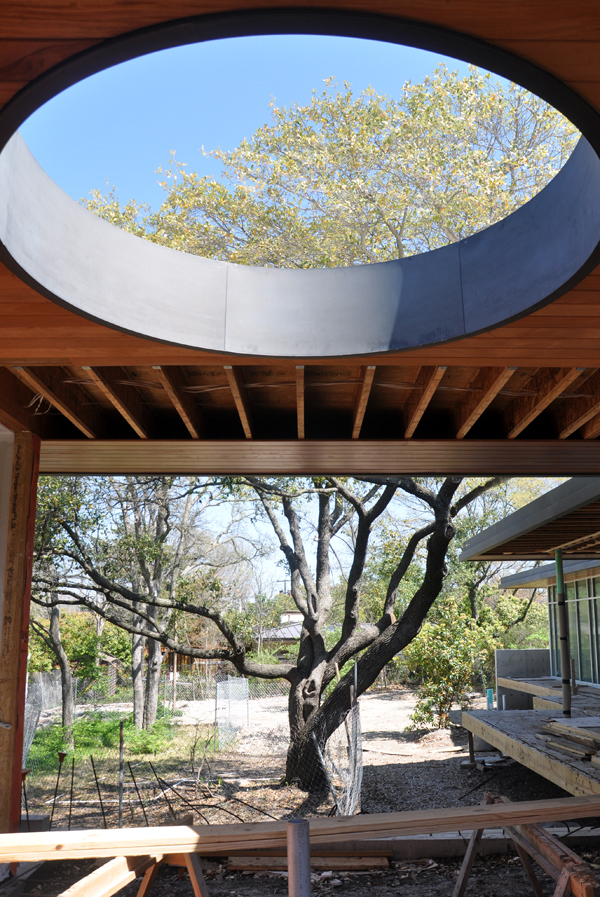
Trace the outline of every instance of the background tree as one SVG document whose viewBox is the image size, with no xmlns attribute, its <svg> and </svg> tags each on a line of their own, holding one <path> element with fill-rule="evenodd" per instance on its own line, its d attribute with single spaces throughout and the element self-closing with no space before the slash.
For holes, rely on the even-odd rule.
<svg viewBox="0 0 600 897">
<path fill-rule="evenodd" d="M 442 66 L 420 84 L 406 83 L 397 98 L 380 95 L 370 88 L 356 96 L 347 83 L 339 90 L 331 78 L 308 104 L 281 108 L 271 103 L 271 121 L 232 151 L 215 150 L 210 154 L 223 164 L 223 180 L 200 176 L 174 160 L 164 172 L 167 197 L 159 211 L 151 215 L 133 200 L 121 207 L 114 191 L 105 196 L 94 190 L 88 208 L 117 225 L 166 246 L 202 256 L 246 264 L 286 267 L 327 267 L 385 261 L 437 248 L 461 239 L 500 220 L 538 192 L 562 167 L 578 138 L 575 128 L 552 107 L 517 85 L 504 83 L 473 67 L 464 78 Z"/>
</svg>

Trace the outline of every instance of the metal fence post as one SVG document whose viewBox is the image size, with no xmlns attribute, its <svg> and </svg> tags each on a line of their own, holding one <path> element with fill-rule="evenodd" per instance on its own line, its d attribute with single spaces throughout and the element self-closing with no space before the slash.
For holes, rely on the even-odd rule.
<svg viewBox="0 0 600 897">
<path fill-rule="evenodd" d="M 286 826 L 287 836 L 288 897 L 310 897 L 311 889 L 310 854 L 309 823 L 307 819 L 294 819 L 288 821 Z"/>
</svg>

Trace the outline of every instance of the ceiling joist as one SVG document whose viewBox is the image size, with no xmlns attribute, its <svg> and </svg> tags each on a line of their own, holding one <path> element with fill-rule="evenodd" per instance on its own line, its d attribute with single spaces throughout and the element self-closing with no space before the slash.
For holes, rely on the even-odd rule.
<svg viewBox="0 0 600 897">
<path fill-rule="evenodd" d="M 305 365 L 296 365 L 296 400 L 297 422 L 297 429 L 298 439 L 302 440 L 305 439 Z"/>
<path fill-rule="evenodd" d="M 410 439 L 413 435 L 435 392 L 447 369 L 447 366 L 438 366 L 434 368 L 430 367 L 422 367 L 414 384 L 421 389 L 415 389 L 414 393 L 409 400 L 408 406 L 407 425 L 404 436 L 405 439 Z"/>
<path fill-rule="evenodd" d="M 352 439 L 358 439 L 359 437 L 367 406 L 376 370 L 376 366 L 372 365 L 366 367 L 360 390 L 354 411 L 353 422 Z"/>
<path fill-rule="evenodd" d="M 537 371 L 527 384 L 532 394 L 517 397 L 513 401 L 506 412 L 507 432 L 507 439 L 514 439 L 529 425 L 584 372 L 584 368 L 552 368 Z"/>
<path fill-rule="evenodd" d="M 252 428 L 250 408 L 247 400 L 245 387 L 242 380 L 238 369 L 230 365 L 223 365 L 240 419 L 246 439 L 252 439 Z"/>
<path fill-rule="evenodd" d="M 154 429 L 151 417 L 151 413 L 132 383 L 132 387 L 125 385 L 126 378 L 122 369 L 82 366 L 83 376 L 89 378 L 93 383 L 141 439 L 151 438 Z"/>
<path fill-rule="evenodd" d="M 556 415 L 556 421 L 560 439 L 567 438 L 597 416 L 600 412 L 600 372 L 596 370 L 585 382 L 585 392 L 590 394 L 580 398 L 576 397 L 561 403 Z"/>
<path fill-rule="evenodd" d="M 161 383 L 193 440 L 201 439 L 202 429 L 200 411 L 194 399 L 185 390 L 188 385 L 180 368 L 172 367 L 164 367 L 155 364 L 153 368 L 157 373 Z"/>
<path fill-rule="evenodd" d="M 457 415 L 457 428 L 456 439 L 463 439 L 497 395 L 510 379 L 517 369 L 516 367 L 506 367 L 502 368 L 484 368 L 480 369 L 470 385 L 475 391 L 466 403 L 459 405 Z"/>
<path fill-rule="evenodd" d="M 93 406 L 90 399 L 81 388 L 75 384 L 69 384 L 65 382 L 63 371 L 60 367 L 30 368 L 15 365 L 11 370 L 19 380 L 31 389 L 35 395 L 39 395 L 55 408 L 89 439 L 94 439 L 102 436 L 105 428 L 99 410 Z"/>
</svg>

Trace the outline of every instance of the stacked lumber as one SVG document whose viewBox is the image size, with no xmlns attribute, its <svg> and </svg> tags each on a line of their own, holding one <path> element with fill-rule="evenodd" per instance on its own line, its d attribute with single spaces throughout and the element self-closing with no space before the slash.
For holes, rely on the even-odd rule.
<svg viewBox="0 0 600 897">
<path fill-rule="evenodd" d="M 600 718 L 584 718 L 572 720 L 550 720 L 542 727 L 542 731 L 536 734 L 536 738 L 540 739 L 550 748 L 584 761 L 590 761 L 600 767 Z"/>
<path fill-rule="evenodd" d="M 190 826 L 172 826 L 108 830 L 107 829 L 0 834 L 0 863 L 153 855 L 158 854 L 193 854 L 205 856 L 229 856 L 231 851 L 247 855 L 257 850 L 287 847 L 286 820 L 272 822 Z M 499 804 L 346 817 L 322 817 L 309 819 L 311 847 L 348 841 L 453 831 L 459 831 L 562 821 L 600 816 L 600 794 L 577 797 Z"/>
<path fill-rule="evenodd" d="M 367 871 L 389 869 L 389 860 L 384 857 L 338 856 L 329 856 L 319 857 L 311 855 L 310 860 L 311 870 L 316 872 L 329 871 Z M 227 867 L 229 871 L 287 871 L 287 857 L 261 857 L 248 856 L 244 857 L 229 857 Z"/>
</svg>

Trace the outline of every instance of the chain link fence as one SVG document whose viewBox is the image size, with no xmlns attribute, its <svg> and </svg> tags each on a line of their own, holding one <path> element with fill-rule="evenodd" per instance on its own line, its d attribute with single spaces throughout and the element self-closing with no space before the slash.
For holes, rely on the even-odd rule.
<svg viewBox="0 0 600 897">
<path fill-rule="evenodd" d="M 284 680 L 258 680 L 218 676 L 190 676 L 165 674 L 161 680 L 157 722 L 149 731 L 133 727 L 133 691 L 131 681 L 117 674 L 96 682 L 75 681 L 75 721 L 71 740 L 62 729 L 60 671 L 32 676 L 27 694 L 23 764 L 28 770 L 22 813 L 33 823 L 35 816 L 51 816 L 53 828 L 115 827 L 122 825 L 159 825 L 192 817 L 195 823 L 246 822 L 313 814 L 356 812 L 359 805 L 362 753 L 358 710 L 332 735 L 314 773 L 315 778 L 325 764 L 329 794 L 311 794 L 283 781 L 289 744 L 288 707 L 289 684 Z M 119 740 L 123 738 L 123 788 L 119 789 Z"/>
</svg>

